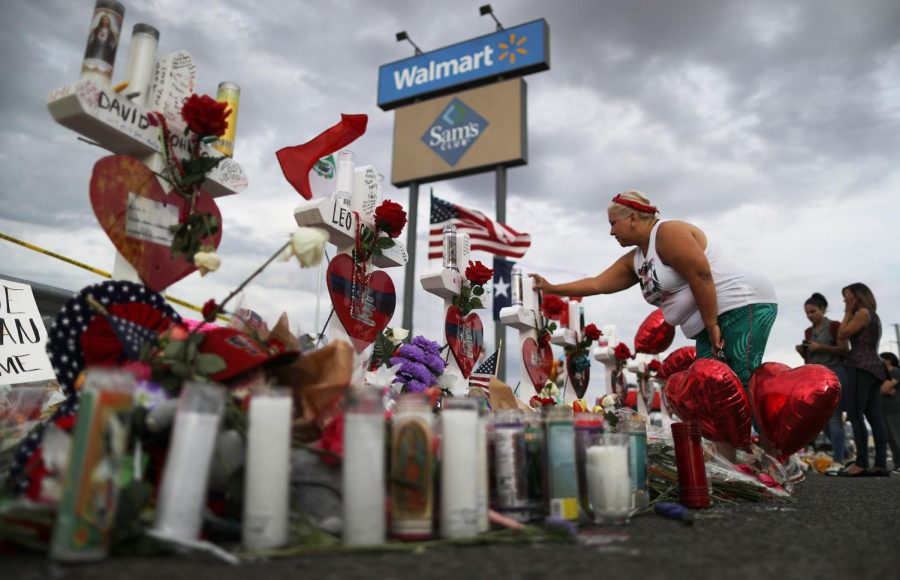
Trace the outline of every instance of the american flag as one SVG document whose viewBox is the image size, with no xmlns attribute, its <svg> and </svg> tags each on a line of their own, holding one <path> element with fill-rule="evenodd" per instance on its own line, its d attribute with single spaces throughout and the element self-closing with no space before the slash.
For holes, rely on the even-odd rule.
<svg viewBox="0 0 900 580">
<path fill-rule="evenodd" d="M 480 364 L 473 372 L 469 379 L 469 383 L 470 387 L 478 387 L 488 391 L 491 378 L 495 376 L 497 371 L 497 351 Z"/>
<path fill-rule="evenodd" d="M 530 246 L 531 239 L 529 234 L 519 232 L 506 225 L 495 222 L 479 211 L 467 209 L 440 199 L 431 195 L 431 204 L 429 244 L 428 259 L 442 258 L 442 236 L 444 225 L 454 225 L 459 233 L 469 234 L 472 250 L 481 250 L 498 255 L 515 258 L 522 258 Z"/>
</svg>

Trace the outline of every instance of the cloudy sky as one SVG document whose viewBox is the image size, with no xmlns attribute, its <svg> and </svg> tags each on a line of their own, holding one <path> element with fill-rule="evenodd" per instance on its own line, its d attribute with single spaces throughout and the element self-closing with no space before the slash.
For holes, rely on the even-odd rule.
<svg viewBox="0 0 900 580">
<path fill-rule="evenodd" d="M 595 274 L 624 252 L 609 235 L 604 208 L 613 194 L 630 187 L 645 191 L 666 217 L 694 222 L 745 266 L 766 272 L 774 282 L 781 308 L 765 358 L 800 365 L 795 349 L 807 324 L 801 306 L 812 291 L 822 292 L 832 304 L 831 316 L 842 316 L 841 286 L 861 280 L 874 290 L 885 329 L 881 349 L 897 350 L 893 323 L 900 323 L 900 168 L 900 5 L 895 0 L 651 1 L 581 1 L 555 2 L 494 0 L 494 12 L 506 27 L 545 17 L 550 27 L 551 70 L 528 77 L 529 164 L 508 171 L 508 223 L 534 237 L 526 262 L 539 268 Z M 492 20 L 477 13 L 480 2 L 394 1 L 285 2 L 144 0 L 126 3 L 125 30 L 142 21 L 161 30 L 159 55 L 186 48 L 198 66 L 198 92 L 214 95 L 219 81 L 231 80 L 243 87 L 235 157 L 249 174 L 250 187 L 240 195 L 220 199 L 225 229 L 221 271 L 202 279 L 196 274 L 170 287 L 170 294 L 198 303 L 223 297 L 281 244 L 294 227 L 293 209 L 302 200 L 284 179 L 274 156 L 276 149 L 306 141 L 347 113 L 369 114 L 369 132 L 352 146 L 360 163 L 373 164 L 390 175 L 393 114 L 376 108 L 377 67 L 413 54 L 410 44 L 395 42 L 394 33 L 404 29 L 425 52 L 494 31 Z M 3 81 L 0 85 L 0 231 L 106 270 L 112 270 L 114 249 L 94 218 L 87 194 L 92 165 L 106 153 L 76 140 L 76 135 L 53 121 L 45 106 L 48 91 L 78 79 L 93 4 L 91 0 L 21 0 L 5 4 L 0 29 Z M 245 293 L 245 304 L 271 318 L 287 310 L 295 329 L 312 332 L 316 309 L 317 273 L 277 262 Z M 0 273 L 76 290 L 99 279 L 93 274 L 0 240 Z M 615 324 L 626 343 L 651 309 L 635 288 L 617 295 L 586 299 L 586 319 L 599 325 Z M 437 196 L 493 215 L 495 178 L 491 173 L 432 184 Z M 440 301 L 419 289 L 415 295 L 414 331 L 440 339 Z M 428 216 L 427 187 L 423 187 L 419 215 L 419 249 L 424 248 Z M 114 82 L 124 79 L 128 39 L 119 50 Z M 408 191 L 388 186 L 386 196 L 408 207 Z M 390 272 L 402 295 L 403 271 Z M 419 273 L 429 267 L 422 250 L 417 257 Z M 513 357 L 508 357 L 510 376 L 519 375 Z M 674 347 L 689 343 L 680 333 Z"/>
</svg>

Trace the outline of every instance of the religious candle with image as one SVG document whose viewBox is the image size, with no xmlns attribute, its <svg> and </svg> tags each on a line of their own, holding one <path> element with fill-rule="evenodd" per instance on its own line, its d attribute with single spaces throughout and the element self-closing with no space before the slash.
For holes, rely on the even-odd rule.
<svg viewBox="0 0 900 580">
<path fill-rule="evenodd" d="M 433 416 L 430 402 L 424 395 L 417 393 L 408 393 L 400 396 L 395 407 L 391 440 L 390 492 L 391 502 L 391 531 L 394 536 L 403 540 L 416 540 L 427 539 L 432 536 L 434 501 L 434 491 Z"/>
<path fill-rule="evenodd" d="M 93 79 L 103 86 L 108 86 L 111 82 L 115 58 L 121 35 L 121 30 L 125 9 L 123 5 L 115 0 L 97 0 L 92 17 L 81 73 L 81 78 L 89 78 Z"/>
<path fill-rule="evenodd" d="M 107 555 L 120 485 L 119 474 L 125 458 L 133 405 L 134 377 L 129 373 L 105 369 L 89 368 L 80 398 L 65 486 L 51 543 L 50 558 L 61 561 L 90 561 L 103 559 Z"/>
</svg>

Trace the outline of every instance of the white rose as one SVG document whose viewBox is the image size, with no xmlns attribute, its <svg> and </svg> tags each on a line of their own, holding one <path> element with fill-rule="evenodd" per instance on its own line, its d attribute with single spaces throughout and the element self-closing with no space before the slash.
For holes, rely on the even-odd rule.
<svg viewBox="0 0 900 580">
<path fill-rule="evenodd" d="M 302 267 L 309 267 L 318 265 L 322 260 L 324 253 L 324 247 L 329 238 L 327 233 L 317 228 L 301 227 L 291 236 L 290 242 L 282 254 L 280 258 L 283 262 L 289 260 L 292 256 L 296 257 Z"/>
<path fill-rule="evenodd" d="M 221 261 L 215 251 L 199 251 L 194 254 L 194 264 L 199 270 L 201 274 L 201 277 L 206 275 L 207 273 L 216 271 L 221 266 Z"/>
<path fill-rule="evenodd" d="M 409 330 L 404 329 L 400 328 L 391 329 L 391 340 L 393 344 L 398 345 L 409 336 Z"/>
<path fill-rule="evenodd" d="M 613 410 L 616 406 L 616 396 L 613 394 L 606 394 L 601 401 L 601 406 L 606 410 Z"/>
</svg>

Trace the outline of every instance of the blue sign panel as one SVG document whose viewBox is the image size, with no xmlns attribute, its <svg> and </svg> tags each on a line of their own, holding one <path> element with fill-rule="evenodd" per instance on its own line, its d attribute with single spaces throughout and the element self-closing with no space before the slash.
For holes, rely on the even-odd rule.
<svg viewBox="0 0 900 580">
<path fill-rule="evenodd" d="M 489 82 L 499 77 L 514 77 L 549 69 L 549 29 L 545 20 L 541 19 L 470 40 L 410 58 L 381 66 L 379 70 L 378 106 L 385 111 L 426 96 L 434 96 Z"/>
<path fill-rule="evenodd" d="M 421 141 L 451 166 L 455 166 L 458 161 L 482 134 L 489 122 L 458 98 L 453 98 L 422 136 Z"/>
</svg>

